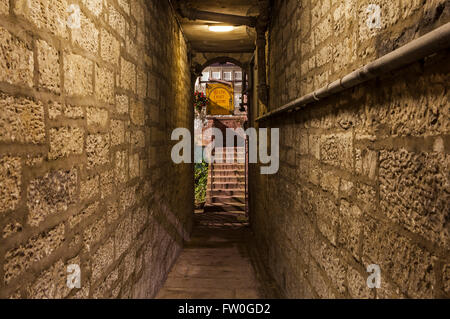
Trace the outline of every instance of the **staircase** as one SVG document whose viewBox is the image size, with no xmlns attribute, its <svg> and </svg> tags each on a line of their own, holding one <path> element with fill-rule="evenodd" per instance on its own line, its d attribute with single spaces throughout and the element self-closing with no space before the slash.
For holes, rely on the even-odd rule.
<svg viewBox="0 0 450 319">
<path fill-rule="evenodd" d="M 205 208 L 205 212 L 224 213 L 228 215 L 235 215 L 238 220 L 242 221 L 246 221 L 246 196 L 245 147 L 224 147 L 215 150 L 215 157 L 216 161 L 209 166 L 207 195 Z M 227 155 L 235 154 L 233 163 L 226 163 Z M 222 163 L 216 163 L 218 158 L 222 158 Z"/>
</svg>

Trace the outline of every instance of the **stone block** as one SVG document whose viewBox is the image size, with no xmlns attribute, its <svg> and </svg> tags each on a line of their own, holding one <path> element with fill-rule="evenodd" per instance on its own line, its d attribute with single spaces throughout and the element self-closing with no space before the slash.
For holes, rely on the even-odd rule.
<svg viewBox="0 0 450 319">
<path fill-rule="evenodd" d="M 86 200 L 88 200 L 98 195 L 99 193 L 99 176 L 97 175 L 96 175 L 88 177 L 85 181 L 80 181 L 80 199 L 81 201 Z"/>
<path fill-rule="evenodd" d="M 125 124 L 123 121 L 117 120 L 111 120 L 111 125 L 110 123 L 111 129 L 111 144 L 114 146 L 123 144 L 125 140 Z"/>
<path fill-rule="evenodd" d="M 29 239 L 26 243 L 8 251 L 5 255 L 5 262 L 3 267 L 4 271 L 4 280 L 7 285 L 13 278 L 15 278 L 20 275 L 36 262 L 37 262 L 52 254 L 55 250 L 61 246 L 64 241 L 64 224 L 60 224 L 53 229 L 43 232 L 36 236 Z"/>
<path fill-rule="evenodd" d="M 112 6 L 108 6 L 109 14 L 108 20 L 109 24 L 122 38 L 123 39 L 125 39 L 125 35 L 126 27 L 127 24 L 123 15 L 117 10 Z"/>
<path fill-rule="evenodd" d="M 73 44 L 77 45 L 81 48 L 93 54 L 97 54 L 99 49 L 99 32 L 93 22 L 82 13 L 80 13 L 80 28 L 71 28 L 71 36 Z"/>
<path fill-rule="evenodd" d="M 100 218 L 95 221 L 84 230 L 84 237 L 83 241 L 87 251 L 89 252 L 96 243 L 98 243 L 105 234 L 106 230 L 106 219 L 104 218 Z"/>
<path fill-rule="evenodd" d="M 114 169 L 115 175 L 115 180 L 116 184 L 120 184 L 125 183 L 128 179 L 127 169 L 128 163 L 128 155 L 126 151 L 117 151 L 115 155 L 115 171 Z"/>
<path fill-rule="evenodd" d="M 414 153 L 403 150 L 396 151 L 382 151 L 380 157 L 380 170 L 379 174 L 380 188 L 380 206 L 382 211 L 387 217 L 411 231 L 435 242 L 448 249 L 450 245 L 450 236 L 448 226 L 448 221 L 450 217 L 450 211 L 449 170 L 450 156 L 442 153 Z"/>
<path fill-rule="evenodd" d="M 65 90 L 67 94 L 72 95 L 89 96 L 93 94 L 93 62 L 79 55 L 73 54 L 64 54 L 64 80 Z"/>
<path fill-rule="evenodd" d="M 352 267 L 349 267 L 347 274 L 348 290 L 351 297 L 357 299 L 371 299 L 374 295 L 374 291 L 367 286 L 367 278 L 369 275 L 369 273 L 363 275 L 358 271 Z"/>
<path fill-rule="evenodd" d="M 38 63 L 39 81 L 39 86 L 48 89 L 57 93 L 61 92 L 60 91 L 60 55 L 57 49 L 49 45 L 46 41 L 42 40 L 36 40 L 37 52 Z"/>
<path fill-rule="evenodd" d="M 67 285 L 67 268 L 65 264 L 60 260 L 53 264 L 49 269 L 45 270 L 39 274 L 37 278 L 27 289 L 28 295 L 31 299 L 61 299 L 65 297 L 70 293 L 71 289 Z"/>
<path fill-rule="evenodd" d="M 333 166 L 340 167 L 347 170 L 352 170 L 353 166 L 353 137 L 351 132 L 346 133 L 341 133 L 326 135 L 321 136 L 320 147 L 321 160 L 325 163 Z"/>
<path fill-rule="evenodd" d="M 122 88 L 133 92 L 136 92 L 136 68 L 134 64 L 122 58 L 121 57 L 121 62 L 120 85 Z"/>
<path fill-rule="evenodd" d="M 106 61 L 115 65 L 118 65 L 119 61 L 120 51 L 120 42 L 110 33 L 104 29 L 102 29 L 101 34 L 101 55 L 102 59 Z"/>
<path fill-rule="evenodd" d="M 114 172 L 113 170 L 109 170 L 101 174 L 100 179 L 101 198 L 103 199 L 113 194 L 114 188 Z"/>
<path fill-rule="evenodd" d="M 99 204 L 100 203 L 96 202 L 82 209 L 78 212 L 69 217 L 69 228 L 73 228 L 96 213 L 98 210 Z"/>
<path fill-rule="evenodd" d="M 3 110 L 0 113 L 0 141 L 5 142 L 12 142 L 25 143 L 40 144 L 45 141 L 44 109 L 43 104 L 26 98 L 14 97 L 0 93 L 0 108 Z"/>
<path fill-rule="evenodd" d="M 69 206 L 75 202 L 76 198 L 77 176 L 77 170 L 74 168 L 67 171 L 50 171 L 42 177 L 30 181 L 27 191 L 27 205 L 29 210 L 28 223 L 32 226 L 36 226 L 43 221 L 49 216 L 66 211 Z"/>
<path fill-rule="evenodd" d="M 104 275 L 107 269 L 112 263 L 115 259 L 114 258 L 114 241 L 110 238 L 96 251 L 92 258 L 92 279 L 96 281 L 103 275 Z"/>
<path fill-rule="evenodd" d="M 129 100 L 128 96 L 124 95 L 116 95 L 116 110 L 120 115 L 127 114 L 129 110 Z"/>
<path fill-rule="evenodd" d="M 117 228 L 115 232 L 115 242 L 117 257 L 120 257 L 128 248 L 131 243 L 132 239 L 132 222 L 131 217 L 127 217 L 122 219 Z"/>
<path fill-rule="evenodd" d="M 49 130 L 50 146 L 48 157 L 50 160 L 54 160 L 60 158 L 69 156 L 74 154 L 79 155 L 83 153 L 84 143 L 84 130 L 80 128 L 67 126 L 65 127 L 53 128 Z"/>
<path fill-rule="evenodd" d="M 435 285 L 435 269 L 434 262 L 435 258 L 427 251 L 413 243 L 407 238 L 392 231 L 378 221 L 368 218 L 364 223 L 364 231 L 363 254 L 367 264 L 372 263 L 379 265 L 381 269 L 382 283 L 391 280 L 400 288 L 400 292 L 412 298 L 432 298 L 434 293 Z"/>
<path fill-rule="evenodd" d="M 107 4 L 106 3 L 106 2 L 102 0 L 82 0 L 82 3 L 88 8 L 90 12 L 96 16 L 99 16 L 101 13 L 103 9 L 103 3 Z"/>
<path fill-rule="evenodd" d="M 89 107 L 86 109 L 87 121 L 88 126 L 91 126 L 97 128 L 105 128 L 108 122 L 108 111 L 104 109 L 93 107 Z"/>
<path fill-rule="evenodd" d="M 50 32 L 52 34 L 65 39 L 68 39 L 67 23 L 69 15 L 75 12 L 69 12 L 68 8 L 68 4 L 66 0 L 50 0 L 46 1 L 38 0 L 18 0 L 14 2 L 14 8 L 13 10 L 16 15 L 28 21 L 39 29 Z"/>
<path fill-rule="evenodd" d="M 93 134 L 87 136 L 86 143 L 86 151 L 88 163 L 86 168 L 91 169 L 95 167 L 107 164 L 110 162 L 109 153 L 110 149 L 110 145 L 109 134 Z"/>
<path fill-rule="evenodd" d="M 97 99 L 103 102 L 110 104 L 114 104 L 114 86 L 115 88 L 114 73 L 106 68 L 101 68 L 96 66 L 95 92 Z"/>
<path fill-rule="evenodd" d="M 29 87 L 33 87 L 33 74 L 34 68 L 33 51 L 30 45 L 12 34 L 7 30 L 1 27 L 0 28 L 0 81 L 4 81 L 12 84 L 25 85 Z"/>
<path fill-rule="evenodd" d="M 145 117 L 144 104 L 140 101 L 132 101 L 130 108 L 130 114 L 131 122 L 136 125 L 139 126 L 143 126 L 145 123 Z"/>
<path fill-rule="evenodd" d="M 0 188 L 0 213 L 15 209 L 20 201 L 21 195 L 20 187 L 22 182 L 21 171 L 22 170 L 20 158 L 16 157 L 5 156 L 0 158 L 0 181 L 1 179 Z"/>
<path fill-rule="evenodd" d="M 7 0 L 0 0 L 0 14 L 9 14 L 9 1 Z"/>
<path fill-rule="evenodd" d="M 362 229 L 362 224 L 361 220 L 362 216 L 362 213 L 358 206 L 352 204 L 345 200 L 342 200 L 340 205 L 339 228 L 339 237 L 338 241 L 344 248 L 352 254 L 355 259 L 360 260 L 360 249 Z"/>
</svg>

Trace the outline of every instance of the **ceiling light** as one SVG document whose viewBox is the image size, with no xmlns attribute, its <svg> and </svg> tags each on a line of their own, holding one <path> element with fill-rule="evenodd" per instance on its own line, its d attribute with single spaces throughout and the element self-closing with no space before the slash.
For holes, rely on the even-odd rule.
<svg viewBox="0 0 450 319">
<path fill-rule="evenodd" d="M 215 25 L 211 25 L 209 26 L 208 26 L 210 31 L 215 32 L 229 32 L 234 30 L 234 26 L 225 26 L 221 25 L 219 26 Z"/>
</svg>

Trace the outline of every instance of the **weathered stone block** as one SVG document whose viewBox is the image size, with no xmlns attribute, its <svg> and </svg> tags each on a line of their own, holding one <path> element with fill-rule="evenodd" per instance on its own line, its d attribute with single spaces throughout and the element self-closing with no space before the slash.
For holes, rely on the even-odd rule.
<svg viewBox="0 0 450 319">
<path fill-rule="evenodd" d="M 124 95 L 117 95 L 116 98 L 116 109 L 117 113 L 122 114 L 120 115 L 127 114 L 129 110 L 129 100 L 128 96 Z"/>
<path fill-rule="evenodd" d="M 24 244 L 7 252 L 5 256 L 5 263 L 3 267 L 4 271 L 4 282 L 7 284 L 14 278 L 21 274 L 33 264 L 52 254 L 57 248 L 59 248 L 64 241 L 64 224 L 60 224 L 60 225 L 46 232 L 44 232 L 30 239 Z"/>
<path fill-rule="evenodd" d="M 97 54 L 99 46 L 99 32 L 93 22 L 82 13 L 80 13 L 80 28 L 71 28 L 71 34 L 72 42 L 80 47 L 85 50 L 93 54 Z"/>
<path fill-rule="evenodd" d="M 104 29 L 102 29 L 101 34 L 101 55 L 102 59 L 115 65 L 118 65 L 119 61 L 120 51 L 120 42 L 110 33 Z"/>
<path fill-rule="evenodd" d="M 339 214 L 338 216 L 338 211 L 336 206 L 333 202 L 326 198 L 322 196 L 317 196 L 317 205 L 316 203 L 317 210 L 317 226 L 322 234 L 334 245 L 336 245 L 337 239 L 337 229 Z"/>
<path fill-rule="evenodd" d="M 114 172 L 113 170 L 109 170 L 101 174 L 100 178 L 100 182 L 101 188 L 100 186 L 101 191 L 101 195 L 102 199 L 103 199 L 111 195 L 112 195 L 114 188 Z"/>
<path fill-rule="evenodd" d="M 113 72 L 105 68 L 101 68 L 96 65 L 96 75 L 95 90 L 96 96 L 100 101 L 112 104 L 114 103 L 114 84 L 115 86 L 114 76 Z"/>
<path fill-rule="evenodd" d="M 67 285 L 67 269 L 63 262 L 60 260 L 57 262 L 48 269 L 42 272 L 38 277 L 28 288 L 28 294 L 30 298 L 35 299 L 61 299 L 67 296 L 71 289 Z"/>
<path fill-rule="evenodd" d="M 117 10 L 112 6 L 108 6 L 109 14 L 109 19 L 108 19 L 110 26 L 123 38 L 121 39 L 125 39 L 126 22 L 124 16 Z"/>
<path fill-rule="evenodd" d="M 88 126 L 92 126 L 98 128 L 102 128 L 106 127 L 108 120 L 108 111 L 104 109 L 93 107 L 88 107 L 86 110 L 87 118 L 87 122 Z"/>
<path fill-rule="evenodd" d="M 96 175 L 88 177 L 85 181 L 81 181 L 80 186 L 80 200 L 87 200 L 99 194 L 99 176 L 97 175 Z"/>
<path fill-rule="evenodd" d="M 74 154 L 79 155 L 83 153 L 84 141 L 84 130 L 80 128 L 76 127 L 72 127 L 68 126 L 68 127 L 53 128 L 49 130 L 50 146 L 48 157 L 51 161 L 62 157 L 66 157 Z"/>
<path fill-rule="evenodd" d="M 87 136 L 86 143 L 86 151 L 88 163 L 87 166 L 88 170 L 98 166 L 107 164 L 110 160 L 109 155 L 110 145 L 109 134 L 93 134 Z"/>
<path fill-rule="evenodd" d="M 97 280 L 104 274 L 107 268 L 111 265 L 114 260 L 114 242 L 112 239 L 108 239 L 105 244 L 104 244 L 97 250 L 92 258 L 92 279 Z"/>
<path fill-rule="evenodd" d="M 350 294 L 352 298 L 361 299 L 366 299 L 373 298 L 373 290 L 369 289 L 367 285 L 367 278 L 369 273 L 365 278 L 361 273 L 355 269 L 351 267 L 348 268 L 347 275 L 348 289 Z"/>
<path fill-rule="evenodd" d="M 9 14 L 9 1 L 7 0 L 1 0 L 0 3 L 0 14 Z"/>
<path fill-rule="evenodd" d="M 106 220 L 105 218 L 101 218 L 95 221 L 84 230 L 84 244 L 88 252 L 91 251 L 93 245 L 94 245 L 99 242 L 104 235 L 106 231 Z"/>
<path fill-rule="evenodd" d="M 342 200 L 340 205 L 339 228 L 339 243 L 344 247 L 352 254 L 355 259 L 360 260 L 360 249 L 362 229 L 362 224 L 361 220 L 362 216 L 362 213 L 358 206 L 353 205 L 345 200 Z"/>
<path fill-rule="evenodd" d="M 16 157 L 5 156 L 0 158 L 0 181 L 1 179 L 0 188 L 0 213 L 10 210 L 14 210 L 17 206 L 19 202 L 21 197 L 21 193 L 20 188 L 22 179 L 21 174 L 21 163 L 20 158 Z"/>
<path fill-rule="evenodd" d="M 340 179 L 333 171 L 323 171 L 322 174 L 320 181 L 321 187 L 325 190 L 329 192 L 335 197 L 337 198 L 339 193 L 339 189 Z"/>
<path fill-rule="evenodd" d="M 41 222 L 49 216 L 57 213 L 66 211 L 69 206 L 75 202 L 76 196 L 77 176 L 77 172 L 76 168 L 68 171 L 52 171 L 41 177 L 31 181 L 27 189 L 27 205 L 29 209 L 28 223 L 33 226 L 37 226 Z"/>
<path fill-rule="evenodd" d="M 116 230 L 115 235 L 115 241 L 117 257 L 120 257 L 128 248 L 131 243 L 132 239 L 132 222 L 131 217 L 125 217 L 119 224 Z"/>
<path fill-rule="evenodd" d="M 127 175 L 128 176 L 127 172 L 128 160 L 128 156 L 126 151 L 117 151 L 115 157 L 115 178 L 116 184 L 126 183 L 127 179 Z"/>
<path fill-rule="evenodd" d="M 117 281 L 119 277 L 119 274 L 118 267 L 111 272 L 101 284 L 101 285 L 96 288 L 93 294 L 93 298 L 105 298 L 110 296 L 110 291 L 111 289 Z"/>
<path fill-rule="evenodd" d="M 1 27 L 0 28 L 0 81 L 4 81 L 13 84 L 25 85 L 29 87 L 33 87 L 33 73 L 34 67 L 33 52 L 30 45 L 13 35 L 7 30 Z"/>
<path fill-rule="evenodd" d="M 19 0 L 14 2 L 14 13 L 24 19 L 30 22 L 40 29 L 45 30 L 56 36 L 67 39 L 68 35 L 66 23 L 70 14 L 74 14 L 74 12 L 69 12 L 68 8 L 68 4 L 66 0 L 50 0 L 46 1 L 36 0 Z"/>
<path fill-rule="evenodd" d="M 124 143 L 125 133 L 125 125 L 123 121 L 117 120 L 111 120 L 111 125 L 110 123 L 111 129 L 111 144 L 114 146 L 119 145 Z"/>
<path fill-rule="evenodd" d="M 321 136 L 320 146 L 321 154 L 321 159 L 324 163 L 335 166 L 340 167 L 344 169 L 351 170 L 353 167 L 353 137 L 351 132 L 347 133 L 340 133 L 328 135 Z"/>
<path fill-rule="evenodd" d="M 102 0 L 82 0 L 82 2 L 95 16 L 99 16 L 102 11 L 103 7 L 103 3 L 107 4 L 106 3 L 106 2 Z"/>
<path fill-rule="evenodd" d="M 378 156 L 378 152 L 366 149 L 362 150 L 357 148 L 355 151 L 355 158 L 356 160 L 355 169 L 357 173 L 365 176 L 373 180 L 376 176 L 376 173 Z"/>
<path fill-rule="evenodd" d="M 132 101 L 130 108 L 130 116 L 132 123 L 139 126 L 143 126 L 145 123 L 145 117 L 144 104 L 140 101 Z"/>
<path fill-rule="evenodd" d="M 136 68 L 134 64 L 122 58 L 121 59 L 121 64 L 120 83 L 121 87 L 127 90 L 134 92 L 136 91 Z"/>
<path fill-rule="evenodd" d="M 139 154 L 134 154 L 129 156 L 129 172 L 130 180 L 139 176 Z"/>
<path fill-rule="evenodd" d="M 30 99 L 22 98 L 17 98 L 4 94 L 0 94 L 0 108 L 3 110 L 0 113 L 0 141 L 7 142 L 14 142 L 39 144 L 45 141 L 45 137 L 44 110 L 43 106 L 40 102 L 36 102 Z"/>
<path fill-rule="evenodd" d="M 145 137 L 144 132 L 143 132 L 139 130 L 138 131 L 132 132 L 131 135 L 131 140 L 130 142 L 134 149 L 135 148 L 141 148 L 145 147 Z"/>
<path fill-rule="evenodd" d="M 380 157 L 380 170 L 379 174 L 380 186 L 380 205 L 383 213 L 389 218 L 410 230 L 447 248 L 450 248 L 450 236 L 448 226 L 448 222 L 450 215 L 449 205 L 450 201 L 449 180 L 449 170 L 450 156 L 442 153 L 412 153 L 405 150 L 397 151 L 382 151 Z"/>
<path fill-rule="evenodd" d="M 73 228 L 83 221 L 85 220 L 94 214 L 98 211 L 99 204 L 100 203 L 96 202 L 81 210 L 70 217 L 69 218 L 69 224 L 70 228 Z"/>
<path fill-rule="evenodd" d="M 64 54 L 64 75 L 65 91 L 70 95 L 75 95 L 88 96 L 93 94 L 93 80 L 92 76 L 93 72 L 93 62 L 81 56 L 73 54 Z"/>
<path fill-rule="evenodd" d="M 371 219 L 367 219 L 364 223 L 364 231 L 363 254 L 364 258 L 369 262 L 379 265 L 381 269 L 382 283 L 389 278 L 401 288 L 401 292 L 413 298 L 432 298 L 435 285 L 435 275 L 434 258 L 431 254 L 415 244 L 405 237 L 397 234 L 387 228 L 378 221 Z"/>
<path fill-rule="evenodd" d="M 58 50 L 51 46 L 44 40 L 36 40 L 38 63 L 39 81 L 39 85 L 44 88 L 46 88 L 57 93 L 61 92 L 60 91 L 60 56 Z"/>
</svg>

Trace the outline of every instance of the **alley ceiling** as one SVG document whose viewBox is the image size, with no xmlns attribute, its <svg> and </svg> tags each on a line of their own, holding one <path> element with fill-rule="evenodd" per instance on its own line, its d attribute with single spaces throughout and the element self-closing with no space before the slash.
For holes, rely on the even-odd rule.
<svg viewBox="0 0 450 319">
<path fill-rule="evenodd" d="M 252 51 L 255 47 L 255 40 L 256 34 L 253 28 L 242 26 L 237 26 L 233 31 L 221 33 L 213 32 L 208 29 L 208 26 L 218 22 L 202 20 L 197 20 L 193 21 L 180 16 L 179 18 L 184 32 L 190 43 L 193 50 L 203 52 L 247 52 Z M 198 10 L 237 15 L 244 16 L 258 16 L 258 11 L 257 0 L 188 0 L 186 1 L 180 0 L 175 2 L 182 2 L 187 3 L 191 7 Z"/>
</svg>

